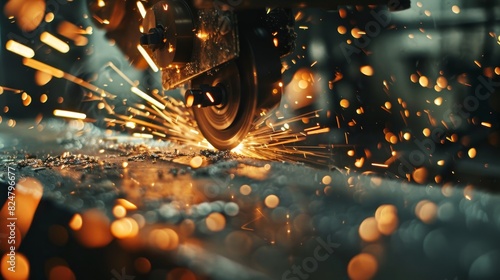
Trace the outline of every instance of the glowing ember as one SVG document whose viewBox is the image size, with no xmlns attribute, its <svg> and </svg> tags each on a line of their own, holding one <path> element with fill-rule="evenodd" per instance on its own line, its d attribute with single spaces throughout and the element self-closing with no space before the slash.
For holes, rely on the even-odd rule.
<svg viewBox="0 0 500 280">
<path fill-rule="evenodd" d="M 158 72 L 159 70 L 158 66 L 156 64 L 152 59 L 151 57 L 147 52 L 142 45 L 137 45 L 137 49 L 138 49 L 140 53 L 143 57 L 154 72 Z M 139 1 L 138 3 L 140 3 Z"/>
<path fill-rule="evenodd" d="M 222 214 L 218 213 L 211 213 L 206 219 L 206 224 L 207 228 L 211 231 L 216 232 L 220 231 L 224 229 L 226 224 L 226 220 L 224 216 Z"/>
<path fill-rule="evenodd" d="M 179 244 L 179 237 L 177 233 L 173 230 L 169 228 L 164 228 L 166 229 L 155 229 L 150 232 L 149 237 L 149 242 L 151 242 L 153 246 L 157 247 L 163 250 L 173 250 L 177 248 Z"/>
<path fill-rule="evenodd" d="M 442 97 L 439 97 L 435 99 L 434 102 L 435 105 L 440 106 L 442 105 L 443 99 Z"/>
<path fill-rule="evenodd" d="M 340 102 L 340 106 L 343 108 L 347 109 L 348 108 L 350 104 L 349 100 L 345 99 L 342 99 Z"/>
<path fill-rule="evenodd" d="M 268 195 L 265 199 L 264 204 L 269 208 L 276 208 L 279 204 L 280 200 L 279 200 L 278 196 L 274 195 Z"/>
<path fill-rule="evenodd" d="M 475 158 L 477 153 L 476 149 L 474 148 L 470 148 L 468 151 L 468 156 L 471 158 Z"/>
<path fill-rule="evenodd" d="M 140 97 L 149 102 L 155 106 L 163 110 L 164 108 L 165 110 L 165 105 L 164 105 L 144 92 L 138 88 L 136 87 L 131 87 L 131 91 Z"/>
<path fill-rule="evenodd" d="M 374 72 L 373 67 L 369 65 L 364 65 L 366 66 L 361 66 L 360 69 L 361 73 L 367 76 L 373 76 Z"/>
<path fill-rule="evenodd" d="M 46 14 L 44 19 L 46 23 L 47 21 L 48 23 L 53 21 L 55 17 L 55 15 L 51 12 L 50 12 Z"/>
<path fill-rule="evenodd" d="M 443 89 L 447 88 L 448 84 L 448 82 L 446 78 L 442 76 L 440 76 L 436 81 L 437 85 L 441 88 Z"/>
<path fill-rule="evenodd" d="M 44 43 L 48 45 L 62 53 L 67 53 L 70 49 L 68 44 L 53 35 L 46 31 L 44 31 L 40 36 L 40 40 Z"/>
<path fill-rule="evenodd" d="M 108 244 L 112 241 L 112 237 L 110 229 L 110 222 L 104 213 L 97 209 L 92 209 L 85 212 L 81 215 L 82 222 L 81 229 L 74 231 L 75 236 L 81 244 L 90 248 L 94 248 L 106 246 Z"/>
<path fill-rule="evenodd" d="M 113 209 L 112 211 L 114 216 L 118 218 L 122 218 L 126 216 L 127 212 L 125 208 L 126 207 L 124 207 L 120 205 L 116 205 Z"/>
<path fill-rule="evenodd" d="M 120 198 L 116 200 L 117 205 L 121 205 L 122 206 L 127 210 L 136 210 L 137 208 L 137 206 L 131 202 L 125 199 L 121 198 Z"/>
<path fill-rule="evenodd" d="M 72 230 L 77 231 L 81 229 L 83 223 L 82 218 L 80 214 L 74 214 L 74 215 L 70 221 L 69 224 L 69 226 Z"/>
<path fill-rule="evenodd" d="M 67 118 L 80 119 L 86 119 L 86 114 L 70 111 L 57 109 L 53 111 L 54 116 Z"/>
<path fill-rule="evenodd" d="M 378 269 L 378 263 L 376 259 L 373 255 L 366 253 L 362 253 L 353 257 L 350 261 L 347 268 L 348 274 L 350 279 L 357 280 L 363 280 L 370 279 L 374 277 Z"/>
<path fill-rule="evenodd" d="M 35 81 L 37 85 L 41 86 L 45 85 L 52 79 L 52 75 L 49 74 L 41 71 L 36 71 L 35 76 Z"/>
<path fill-rule="evenodd" d="M 193 157 L 190 161 L 190 166 L 193 168 L 198 168 L 202 166 L 203 162 L 203 158 L 199 156 L 197 156 Z"/>
<path fill-rule="evenodd" d="M 9 263 L 10 258 L 6 253 L 2 256 L 1 261 L 1 273 L 4 279 L 29 279 L 30 271 L 30 265 L 28 260 L 21 252 L 16 252 L 15 257 L 15 265 L 12 267 L 15 267 L 15 273 L 8 269 L 11 267 Z"/>
<path fill-rule="evenodd" d="M 34 50 L 29 47 L 17 42 L 13 40 L 9 40 L 6 44 L 6 49 L 21 56 L 28 58 L 32 58 L 35 55 Z"/>
<path fill-rule="evenodd" d="M 360 224 L 358 232 L 360 236 L 361 239 L 367 242 L 373 242 L 379 239 L 380 235 L 380 233 L 377 228 L 377 222 L 375 218 L 374 217 L 370 217 L 368 218 L 367 218 Z"/>
<path fill-rule="evenodd" d="M 24 58 L 23 61 L 24 65 L 40 71 L 52 76 L 59 78 L 61 78 L 64 76 L 64 72 L 58 69 L 33 59 L 28 58 Z"/>
<path fill-rule="evenodd" d="M 415 209 L 415 213 L 418 218 L 423 222 L 428 224 L 433 223 L 436 217 L 437 213 L 437 206 L 435 203 L 428 200 L 422 200 L 416 205 Z"/>
<path fill-rule="evenodd" d="M 394 205 L 382 205 L 377 208 L 375 214 L 375 218 L 377 222 L 377 227 L 380 233 L 387 235 L 391 235 L 397 229 L 398 223 L 397 210 Z"/>
<path fill-rule="evenodd" d="M 134 133 L 131 135 L 138 138 L 151 139 L 154 137 L 152 134 L 138 133 Z"/>
<path fill-rule="evenodd" d="M 491 128 L 492 127 L 491 123 L 485 122 L 481 122 L 481 125 L 485 127 Z"/>
<path fill-rule="evenodd" d="M 252 188 L 248 185 L 242 185 L 240 188 L 240 193 L 244 195 L 248 195 L 252 192 Z"/>
<path fill-rule="evenodd" d="M 88 30 L 84 30 L 72 23 L 67 21 L 64 21 L 59 24 L 57 31 L 60 35 L 72 40 L 76 46 L 83 46 L 87 45 L 88 41 L 89 40 L 85 37 L 81 35 L 84 34 L 89 34 Z"/>
<path fill-rule="evenodd" d="M 429 85 L 429 81 L 427 77 L 425 76 L 421 76 L 419 79 L 419 84 L 423 87 L 427 87 Z"/>
<path fill-rule="evenodd" d="M 111 233 L 117 238 L 121 239 L 134 237 L 138 234 L 139 230 L 139 227 L 137 223 L 134 219 L 130 218 L 125 218 L 118 220 L 114 221 L 111 225 Z"/>
<path fill-rule="evenodd" d="M 322 182 L 324 185 L 328 185 L 332 182 L 332 178 L 329 176 L 327 175 L 322 178 Z"/>
<path fill-rule="evenodd" d="M 423 184 L 426 182 L 428 174 L 427 169 L 423 167 L 421 167 L 414 170 L 412 175 L 413 179 L 416 183 Z"/>
<path fill-rule="evenodd" d="M 366 158 L 362 157 L 358 159 L 356 159 L 355 164 L 356 167 L 358 168 L 362 168 L 364 164 L 365 160 L 365 159 Z"/>
<path fill-rule="evenodd" d="M 351 36 L 357 39 L 361 38 L 362 36 L 363 34 L 364 36 L 364 32 L 363 32 L 357 28 L 353 28 L 351 31 Z"/>
<path fill-rule="evenodd" d="M 413 83 L 417 83 L 419 80 L 419 78 L 417 74 L 412 74 L 411 76 L 410 74 L 410 79 Z"/>
<path fill-rule="evenodd" d="M 40 0 L 22 1 L 24 0 L 12 0 L 10 1 L 4 1 L 2 2 L 7 3 L 4 8 L 5 15 L 16 18 L 17 25 L 24 31 L 28 31 L 29 32 L 35 30 L 40 24 L 44 18 L 45 13 L 47 6 L 46 1 Z"/>
</svg>

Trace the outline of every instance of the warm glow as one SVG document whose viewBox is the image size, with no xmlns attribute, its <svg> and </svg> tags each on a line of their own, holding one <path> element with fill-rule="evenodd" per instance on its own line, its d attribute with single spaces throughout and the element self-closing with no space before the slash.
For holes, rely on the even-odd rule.
<svg viewBox="0 0 500 280">
<path fill-rule="evenodd" d="M 152 134 L 138 133 L 133 133 L 132 136 L 134 137 L 148 139 L 152 139 L 154 136 Z"/>
<path fill-rule="evenodd" d="M 136 210 L 137 208 L 137 206 L 131 202 L 125 199 L 121 198 L 120 198 L 116 200 L 117 205 L 121 205 L 122 206 L 127 210 Z"/>
<path fill-rule="evenodd" d="M 470 158 L 475 158 L 477 153 L 477 152 L 475 148 L 471 148 L 470 150 L 469 148 L 468 155 Z"/>
<path fill-rule="evenodd" d="M 144 92 L 138 88 L 134 86 L 135 87 L 131 87 L 131 91 L 140 97 L 149 102 L 155 106 L 163 110 L 165 109 L 165 105 L 164 105 L 155 99 L 148 95 Z"/>
<path fill-rule="evenodd" d="M 152 244 L 153 246 L 163 250 L 172 250 L 177 248 L 179 244 L 179 239 L 178 235 L 174 230 L 168 228 L 164 229 L 153 229 L 149 235 L 149 240 Z"/>
<path fill-rule="evenodd" d="M 349 100 L 345 99 L 342 99 L 340 102 L 340 106 L 343 108 L 348 108 L 350 104 Z"/>
<path fill-rule="evenodd" d="M 419 79 L 419 84 L 423 87 L 427 87 L 429 85 L 429 81 L 427 77 L 425 76 L 421 76 Z"/>
<path fill-rule="evenodd" d="M 361 253 L 353 257 L 350 261 L 347 268 L 349 276 L 351 280 L 363 280 L 370 279 L 374 277 L 378 269 L 378 263 L 375 257 L 370 254 L 365 253 Z"/>
<path fill-rule="evenodd" d="M 382 205 L 378 207 L 375 213 L 375 218 L 377 222 L 377 227 L 379 232 L 385 235 L 389 235 L 393 233 L 397 228 L 398 224 L 397 209 L 394 205 L 389 205 L 385 204 L 387 205 Z"/>
<path fill-rule="evenodd" d="M 48 65 L 39 61 L 29 58 L 25 58 L 24 57 L 23 62 L 24 65 L 40 71 L 50 75 L 58 78 L 62 78 L 64 76 L 64 72 L 61 70 Z"/>
<path fill-rule="evenodd" d="M 166 280 L 195 280 L 199 279 L 191 270 L 184 268 L 180 267 L 170 270 L 168 273 Z"/>
<path fill-rule="evenodd" d="M 368 217 L 370 218 L 367 218 L 360 224 L 358 232 L 360 237 L 363 241 L 369 242 L 373 242 L 379 239 L 380 236 L 380 232 L 378 231 L 376 218 L 372 217 Z"/>
<path fill-rule="evenodd" d="M 238 144 L 235 148 L 234 148 L 230 151 L 237 154 L 242 154 L 244 149 L 245 148 L 243 143 Z"/>
<path fill-rule="evenodd" d="M 69 280 L 76 280 L 76 278 L 72 270 L 68 267 L 64 265 L 58 265 L 50 269 L 49 276 L 49 280 L 58 280 L 62 279 Z"/>
<path fill-rule="evenodd" d="M 114 216 L 117 218 L 122 218 L 126 216 L 127 212 L 125 208 L 121 205 L 118 205 L 114 206 L 112 211 Z"/>
<path fill-rule="evenodd" d="M 252 192 L 252 188 L 248 185 L 244 184 L 246 185 L 242 185 L 240 188 L 240 193 L 244 195 L 248 195 Z"/>
<path fill-rule="evenodd" d="M 41 71 L 36 71 L 35 74 L 35 81 L 38 86 L 42 86 L 47 84 L 52 78 L 52 75 L 49 74 Z"/>
<path fill-rule="evenodd" d="M 48 96 L 46 94 L 42 94 L 40 97 L 40 102 L 42 103 L 46 103 L 48 100 Z"/>
<path fill-rule="evenodd" d="M 74 214 L 74 215 L 70 221 L 69 224 L 69 226 L 72 230 L 77 231 L 81 229 L 82 225 L 83 224 L 81 215 L 77 213 L 78 214 Z"/>
<path fill-rule="evenodd" d="M 9 40 L 6 44 L 6 49 L 21 56 L 28 58 L 32 58 L 35 55 L 34 50 L 29 47 L 17 42 L 13 40 Z"/>
<path fill-rule="evenodd" d="M 362 168 L 364 164 L 365 160 L 365 159 L 366 158 L 362 157 L 358 159 L 356 159 L 355 164 L 356 167 L 358 168 Z"/>
<path fill-rule="evenodd" d="M 79 119 L 83 120 L 86 119 L 86 114 L 82 113 L 75 112 L 71 111 L 57 109 L 53 111 L 54 116 L 62 117 L 67 118 Z"/>
<path fill-rule="evenodd" d="M 1 261 L 1 274 L 3 279 L 14 280 L 20 280 L 29 279 L 30 271 L 30 265 L 28 260 L 21 252 L 16 252 L 15 263 L 15 273 L 9 270 L 10 265 L 8 261 L 10 257 L 6 254 L 3 255 Z"/>
<path fill-rule="evenodd" d="M 17 183 L 14 191 L 15 195 L 15 201 L 16 205 L 20 205 L 20 207 L 16 207 L 15 216 L 17 218 L 16 223 L 16 228 L 21 234 L 16 236 L 16 243 L 19 247 L 20 239 L 25 236 L 31 226 L 32 221 L 43 194 L 43 188 L 40 182 L 33 178 L 21 178 Z M 5 203 L 2 208 L 0 214 L 0 218 L 2 221 L 6 221 L 11 217 L 9 209 L 10 204 Z M 4 233 L 4 228 L 0 228 L 0 233 Z M 6 242 L 2 242 L 3 244 L 7 244 Z"/>
<path fill-rule="evenodd" d="M 374 72 L 373 67 L 369 65 L 364 65 L 366 66 L 361 66 L 360 69 L 361 73 L 367 76 L 373 76 Z"/>
<path fill-rule="evenodd" d="M 111 242 L 113 238 L 110 231 L 110 221 L 104 213 L 97 209 L 91 209 L 81 214 L 82 224 L 81 228 L 74 232 L 76 239 L 83 245 L 90 248 L 96 248 L 105 246 Z"/>
<path fill-rule="evenodd" d="M 279 204 L 280 200 L 279 199 L 276 195 L 268 195 L 265 199 L 265 205 L 269 208 L 276 208 Z"/>
<path fill-rule="evenodd" d="M 421 167 L 416 169 L 415 169 L 412 174 L 413 179 L 416 183 L 420 184 L 424 184 L 426 182 L 428 174 L 427 169 L 423 167 Z"/>
<path fill-rule="evenodd" d="M 443 98 L 442 97 L 438 97 L 434 100 L 434 104 L 438 106 L 441 106 L 443 101 Z"/>
<path fill-rule="evenodd" d="M 226 224 L 226 219 L 223 214 L 217 213 L 211 213 L 206 219 L 206 224 L 207 228 L 211 231 L 216 232 L 220 231 L 224 229 Z"/>
<path fill-rule="evenodd" d="M 144 274 L 148 273 L 151 269 L 151 263 L 147 258 L 143 257 L 138 257 L 134 262 L 134 266 L 136 270 L 140 273 Z"/>
<path fill-rule="evenodd" d="M 190 166 L 193 168 L 198 168 L 202 166 L 203 162 L 203 158 L 199 156 L 197 156 L 193 157 L 190 161 Z"/>
<path fill-rule="evenodd" d="M 205 94 L 212 104 L 213 103 L 215 102 L 215 101 L 213 97 L 210 93 L 211 92 L 205 92 Z"/>
<path fill-rule="evenodd" d="M 75 45 L 78 46 L 83 46 L 87 45 L 88 41 L 89 40 L 85 37 L 81 35 L 84 34 L 89 34 L 88 30 L 84 30 L 72 23 L 67 21 L 62 21 L 59 25 L 57 29 L 57 32 L 61 35 L 65 37 L 74 41 Z"/>
<path fill-rule="evenodd" d="M 428 200 L 423 200 L 418 203 L 417 204 L 415 208 L 415 213 L 418 218 L 423 222 L 428 224 L 433 223 L 435 219 L 437 214 L 437 206 L 435 203 Z"/>
<path fill-rule="evenodd" d="M 332 182 L 332 178 L 329 176 L 327 175 L 322 178 L 322 182 L 324 185 L 328 185 Z"/>
<path fill-rule="evenodd" d="M 40 40 L 44 43 L 50 46 L 58 51 L 62 53 L 67 53 L 70 49 L 69 45 L 63 41 L 46 31 L 44 31 L 40 36 Z"/>
<path fill-rule="evenodd" d="M 142 2 L 141 1 L 137 1 L 136 4 L 138 9 L 140 13 L 142 18 L 145 18 L 146 14 L 146 10 Z"/>
<path fill-rule="evenodd" d="M 142 45 L 137 45 L 137 49 L 138 49 L 140 53 L 143 57 L 154 72 L 158 72 L 159 70 L 158 66 L 155 63 L 151 57 L 147 52 Z"/>
<path fill-rule="evenodd" d="M 111 232 L 115 237 L 119 239 L 130 238 L 134 237 L 138 234 L 139 230 L 139 226 L 137 222 L 132 218 L 127 217 L 127 218 L 120 219 L 115 221 L 111 224 Z"/>
<path fill-rule="evenodd" d="M 2 3 L 7 3 L 4 7 L 4 14 L 9 17 L 15 18 L 15 21 L 22 31 L 26 31 L 29 32 L 35 30 L 41 23 L 45 16 L 45 11 L 49 9 L 45 0 L 19 0 L 15 1 L 11 0 L 9 1 L 2 1 Z"/>
<path fill-rule="evenodd" d="M 438 77 L 436 82 L 438 86 L 442 89 L 443 89 L 447 88 L 448 84 L 448 82 L 446 78 L 442 76 L 441 76 L 439 77 Z"/>
</svg>

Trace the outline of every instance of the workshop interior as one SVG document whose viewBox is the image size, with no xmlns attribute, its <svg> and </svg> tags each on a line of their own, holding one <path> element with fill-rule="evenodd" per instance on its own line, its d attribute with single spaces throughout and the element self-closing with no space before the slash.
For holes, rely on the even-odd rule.
<svg viewBox="0 0 500 280">
<path fill-rule="evenodd" d="M 500 66 L 500 1 L 496 0 L 268 0 L 6 0 L 0 6 L 0 271 L 2 279 L 165 279 L 169 280 L 242 279 L 500 279 Z"/>
</svg>

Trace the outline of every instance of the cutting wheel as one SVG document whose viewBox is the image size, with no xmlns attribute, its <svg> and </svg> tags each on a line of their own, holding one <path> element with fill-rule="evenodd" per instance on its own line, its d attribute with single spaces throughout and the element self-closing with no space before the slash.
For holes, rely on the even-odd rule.
<svg viewBox="0 0 500 280">
<path fill-rule="evenodd" d="M 237 60 L 226 63 L 211 73 L 203 75 L 191 81 L 191 88 L 198 88 L 203 85 L 222 87 L 224 94 L 222 104 L 213 106 L 199 108 L 193 106 L 193 113 L 200 131 L 207 140 L 216 148 L 220 150 L 226 150 L 234 148 L 244 139 L 251 127 L 255 114 L 257 103 L 257 81 L 252 73 L 255 66 L 252 53 L 247 44 L 243 41 L 241 45 L 240 56 Z"/>
</svg>

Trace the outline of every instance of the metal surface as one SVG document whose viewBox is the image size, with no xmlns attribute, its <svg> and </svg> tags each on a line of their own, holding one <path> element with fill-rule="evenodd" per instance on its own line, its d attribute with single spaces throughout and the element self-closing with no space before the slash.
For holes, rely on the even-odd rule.
<svg viewBox="0 0 500 280">
<path fill-rule="evenodd" d="M 194 19 L 190 8 L 185 1 L 179 0 L 170 0 L 168 1 L 162 1 L 158 2 L 149 9 L 144 19 L 143 24 L 144 29 L 147 33 L 142 35 L 141 39 L 141 43 L 152 50 L 155 61 L 161 69 L 175 66 L 179 67 L 191 61 L 194 46 L 195 34 L 193 31 L 194 27 Z"/>
<path fill-rule="evenodd" d="M 165 31 L 166 46 L 158 49 L 153 46 L 155 60 L 162 70 L 162 79 L 164 90 L 173 89 L 187 82 L 197 76 L 237 57 L 238 53 L 238 39 L 235 14 L 231 11 L 225 11 L 213 6 L 202 10 L 190 9 L 185 1 L 176 1 L 172 2 L 177 9 L 172 9 L 170 1 L 161 1 L 154 6 L 155 12 L 149 11 L 147 16 L 144 20 L 144 29 L 147 34 L 151 28 L 156 28 L 159 23 Z M 189 12 L 193 14 L 191 21 Z M 163 7 L 170 7 L 165 11 Z M 179 56 L 175 57 L 176 52 Z"/>
<path fill-rule="evenodd" d="M 232 149 L 238 145 L 248 132 L 252 123 L 256 108 L 257 94 L 255 86 L 252 80 L 244 78 L 250 76 L 252 64 L 244 58 L 248 56 L 243 55 L 237 62 L 231 62 L 219 68 L 212 76 L 208 75 L 204 75 L 196 79 L 191 82 L 191 87 L 196 88 L 200 85 L 207 84 L 211 86 L 223 86 L 226 98 L 221 105 L 201 108 L 194 107 L 193 112 L 199 129 L 209 142 L 216 148 L 221 150 Z M 242 50 L 247 49 L 242 46 Z"/>
<path fill-rule="evenodd" d="M 203 107 L 223 105 L 226 101 L 227 97 L 228 99 L 224 84 L 219 83 L 214 86 L 204 85 L 200 85 L 198 89 L 191 89 L 186 91 L 185 96 L 185 101 L 186 107 L 192 107 L 194 106 L 199 107 Z"/>
</svg>

